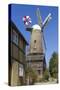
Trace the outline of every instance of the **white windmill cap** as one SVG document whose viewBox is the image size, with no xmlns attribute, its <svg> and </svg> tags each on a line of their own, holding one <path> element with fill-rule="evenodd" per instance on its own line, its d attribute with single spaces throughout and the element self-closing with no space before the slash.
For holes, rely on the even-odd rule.
<svg viewBox="0 0 60 90">
<path fill-rule="evenodd" d="M 36 24 L 31 27 L 35 30 L 41 30 L 41 27 L 37 24 Z"/>
</svg>

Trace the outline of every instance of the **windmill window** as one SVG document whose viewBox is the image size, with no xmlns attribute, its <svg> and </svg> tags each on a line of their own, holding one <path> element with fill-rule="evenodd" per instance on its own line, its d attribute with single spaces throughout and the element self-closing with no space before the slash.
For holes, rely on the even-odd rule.
<svg viewBox="0 0 60 90">
<path fill-rule="evenodd" d="M 36 50 L 36 40 L 34 40 L 34 45 L 33 49 Z"/>
<path fill-rule="evenodd" d="M 36 40 L 34 40 L 34 43 L 36 43 Z"/>
<path fill-rule="evenodd" d="M 38 74 L 41 74 L 41 70 L 38 70 Z"/>
</svg>

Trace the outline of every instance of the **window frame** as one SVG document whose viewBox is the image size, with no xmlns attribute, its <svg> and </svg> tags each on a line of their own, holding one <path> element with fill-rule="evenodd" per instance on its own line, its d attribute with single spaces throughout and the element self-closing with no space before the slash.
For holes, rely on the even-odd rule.
<svg viewBox="0 0 60 90">
<path fill-rule="evenodd" d="M 13 29 L 12 36 L 12 40 L 17 46 L 18 44 L 18 35 L 16 31 L 14 30 Z"/>
<path fill-rule="evenodd" d="M 18 73 L 19 77 L 23 77 L 24 75 L 24 68 L 23 64 L 19 64 L 18 71 Z"/>
</svg>

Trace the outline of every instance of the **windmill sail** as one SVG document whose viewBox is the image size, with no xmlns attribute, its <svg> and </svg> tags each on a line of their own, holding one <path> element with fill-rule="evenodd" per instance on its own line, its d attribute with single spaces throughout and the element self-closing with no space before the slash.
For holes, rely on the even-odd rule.
<svg viewBox="0 0 60 90">
<path fill-rule="evenodd" d="M 46 46 L 46 42 L 45 41 L 43 32 L 41 32 L 42 34 L 42 38 L 44 43 L 45 51 L 47 49 Z"/>
<path fill-rule="evenodd" d="M 38 7 L 36 13 L 37 14 L 38 22 L 39 26 L 42 27 L 42 20 L 39 9 Z"/>
<path fill-rule="evenodd" d="M 51 18 L 51 14 L 50 12 L 44 21 L 42 26 L 42 30 L 45 28 L 52 17 Z"/>
<path fill-rule="evenodd" d="M 43 39 L 45 49 L 46 51 L 46 45 L 44 37 L 42 30 L 43 22 L 42 24 L 42 19 L 40 13 L 39 8 L 37 8 L 37 13 L 38 23 L 41 28 L 42 39 Z M 46 21 L 45 20 L 44 25 L 46 25 Z"/>
</svg>

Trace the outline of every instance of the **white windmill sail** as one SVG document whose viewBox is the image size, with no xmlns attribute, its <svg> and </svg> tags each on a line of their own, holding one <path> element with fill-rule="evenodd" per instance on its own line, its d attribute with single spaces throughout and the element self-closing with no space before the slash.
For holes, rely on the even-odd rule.
<svg viewBox="0 0 60 90">
<path fill-rule="evenodd" d="M 42 38 L 44 42 L 44 45 L 46 51 L 46 45 L 43 32 L 42 31 L 42 27 L 43 25 L 41 16 L 39 8 L 38 7 L 37 12 L 38 23 L 41 29 Z"/>
<path fill-rule="evenodd" d="M 51 18 L 51 14 L 50 12 L 44 21 L 42 26 L 42 30 L 46 27 L 48 23 L 51 19 L 52 17 Z"/>
<path fill-rule="evenodd" d="M 45 38 L 44 40 L 43 30 L 47 25 L 49 21 L 50 21 L 52 17 L 51 18 L 51 14 L 50 12 L 44 21 L 42 27 L 42 31 L 41 29 L 42 33 L 42 36 L 44 41 L 45 51 L 47 48 L 46 47 Z"/>
<path fill-rule="evenodd" d="M 37 8 L 36 15 L 37 13 L 38 23 L 41 28 L 42 26 L 42 20 L 39 8 Z"/>
<path fill-rule="evenodd" d="M 45 33 L 41 32 L 42 34 L 42 38 L 44 42 L 43 41 L 44 45 L 45 51 L 47 50 L 46 46 L 45 37 L 44 39 L 44 34 Z"/>
</svg>

